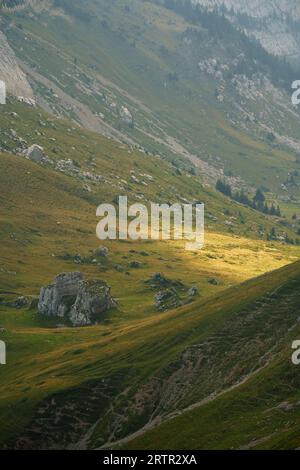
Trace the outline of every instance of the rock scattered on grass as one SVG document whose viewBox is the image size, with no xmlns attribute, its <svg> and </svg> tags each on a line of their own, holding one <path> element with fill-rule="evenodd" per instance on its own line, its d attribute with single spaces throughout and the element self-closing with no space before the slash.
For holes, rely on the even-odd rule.
<svg viewBox="0 0 300 470">
<path fill-rule="evenodd" d="M 71 322 L 72 326 L 84 326 L 96 324 L 103 318 L 103 314 L 110 309 L 116 306 L 116 302 L 111 295 L 110 288 L 104 280 L 84 280 L 82 273 L 77 272 L 71 273 L 62 273 L 55 278 L 53 283 L 48 286 L 41 289 L 38 308 L 40 314 L 50 317 L 58 317 Z"/>
</svg>

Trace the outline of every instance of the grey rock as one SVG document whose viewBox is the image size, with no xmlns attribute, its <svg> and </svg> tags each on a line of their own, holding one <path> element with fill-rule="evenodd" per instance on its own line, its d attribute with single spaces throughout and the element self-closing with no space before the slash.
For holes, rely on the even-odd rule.
<svg viewBox="0 0 300 470">
<path fill-rule="evenodd" d="M 38 307 L 39 313 L 46 316 L 62 318 L 71 322 L 73 326 L 83 326 L 95 324 L 102 318 L 104 312 L 116 306 L 116 302 L 112 297 L 110 293 L 110 288 L 105 281 L 99 280 L 84 281 L 82 273 L 78 272 L 72 273 L 63 273 L 57 276 L 52 284 L 41 289 Z"/>
<path fill-rule="evenodd" d="M 160 291 L 155 294 L 155 300 L 156 308 L 160 311 L 165 311 L 170 309 L 179 307 L 182 303 L 175 289 L 165 289 Z"/>
<path fill-rule="evenodd" d="M 4 33 L 0 30 L 0 80 L 2 80 L 6 83 L 7 91 L 10 94 L 16 97 L 20 97 L 20 95 L 25 99 L 33 102 L 33 92 L 25 74 L 21 69 L 19 65 L 15 54 L 13 50 L 10 46 Z"/>
<path fill-rule="evenodd" d="M 145 283 L 149 285 L 152 288 L 168 288 L 184 290 L 185 288 L 184 284 L 179 280 L 175 280 L 169 279 L 162 273 L 158 273 L 160 272 L 154 274 L 151 278 L 145 281 Z"/>
<path fill-rule="evenodd" d="M 109 255 L 109 251 L 107 247 L 103 246 L 96 249 L 95 254 L 101 257 L 107 257 Z"/>
<path fill-rule="evenodd" d="M 79 288 L 79 284 L 83 279 L 83 275 L 79 272 L 74 272 L 72 273 L 63 273 L 57 276 L 52 284 L 41 289 L 38 307 L 39 312 L 44 315 L 49 316 L 65 317 L 70 311 L 75 302 Z"/>
<path fill-rule="evenodd" d="M 29 303 L 27 298 L 23 296 L 18 298 L 17 298 L 15 302 L 13 304 L 14 307 L 17 308 L 22 308 L 27 306 L 28 304 Z"/>
<path fill-rule="evenodd" d="M 33 144 L 33 145 L 23 151 L 22 154 L 28 159 L 37 163 L 52 163 L 51 159 L 45 155 L 43 147 L 40 146 L 36 144 Z"/>
<path fill-rule="evenodd" d="M 116 271 L 120 272 L 120 273 L 124 272 L 124 270 L 123 266 L 119 265 L 116 265 L 115 267 Z"/>
<path fill-rule="evenodd" d="M 94 324 L 98 322 L 106 311 L 116 306 L 116 301 L 111 297 L 110 288 L 104 281 L 98 280 L 94 280 L 92 281 L 81 281 L 75 303 L 72 308 L 70 314 L 70 320 L 73 326 L 85 326 Z"/>
<path fill-rule="evenodd" d="M 199 289 L 197 287 L 193 287 L 189 289 L 188 294 L 189 297 L 197 297 L 195 296 L 199 295 Z"/>
<path fill-rule="evenodd" d="M 34 107 L 36 106 L 36 103 L 34 99 L 25 97 L 23 96 L 18 96 L 17 98 L 19 102 L 23 103 L 29 106 Z"/>
<path fill-rule="evenodd" d="M 122 106 L 120 110 L 120 117 L 124 123 L 125 123 L 130 126 L 132 126 L 134 122 L 133 117 L 131 113 L 126 106 Z"/>
</svg>

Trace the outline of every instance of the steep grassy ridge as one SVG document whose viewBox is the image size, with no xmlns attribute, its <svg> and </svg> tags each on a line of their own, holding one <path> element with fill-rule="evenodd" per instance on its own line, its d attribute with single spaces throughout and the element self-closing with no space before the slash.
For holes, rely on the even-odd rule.
<svg viewBox="0 0 300 470">
<path fill-rule="evenodd" d="M 10 312 L 10 320 L 14 326 L 9 334 L 12 356 L 18 358 L 22 349 L 22 358 L 6 371 L 5 382 L 2 393 L 2 442 L 8 442 L 9 435 L 14 436 L 19 433 L 16 446 L 22 447 L 74 445 L 84 437 L 92 425 L 96 424 L 94 432 L 89 435 L 85 445 L 91 447 L 102 445 L 108 440 L 114 441 L 140 429 L 144 425 L 150 426 L 172 412 L 193 404 L 241 382 L 250 374 L 270 363 L 266 371 L 272 371 L 278 357 L 285 358 L 287 371 L 286 383 L 291 395 L 297 395 L 296 381 L 297 368 L 289 368 L 290 356 L 283 352 L 297 335 L 297 329 L 291 332 L 298 319 L 298 303 L 299 263 L 231 289 L 208 300 L 200 301 L 160 317 L 151 317 L 137 323 L 114 329 L 101 326 L 79 330 L 53 330 L 35 326 L 28 317 L 28 312 Z M 281 404 L 283 391 L 278 392 L 278 383 L 271 381 L 274 392 L 273 403 Z M 165 446 L 150 436 L 149 440 L 138 442 L 132 446 Z M 260 394 L 252 396 L 253 406 L 258 406 L 262 399 Z M 209 423 L 217 432 L 219 422 L 216 418 Z M 249 403 L 249 408 L 243 408 L 246 420 L 252 409 Z M 22 421 L 31 423 L 22 432 Z M 164 441 L 166 447 L 172 445 L 172 439 Z M 216 437 L 211 446 L 219 445 Z M 104 400 L 108 393 L 110 397 L 109 403 Z M 175 441 L 173 445 L 178 447 L 181 442 Z M 18 427 L 13 416 L 18 416 Z M 186 425 L 187 436 L 191 429 Z M 42 398 L 51 397 L 38 404 Z M 207 445 L 201 441 L 200 447 Z"/>
<path fill-rule="evenodd" d="M 223 394 L 203 402 L 182 413 L 154 429 L 147 432 L 123 445 L 129 449 L 274 449 L 294 449 L 299 448 L 299 416 L 300 410 L 299 379 L 298 366 L 293 365 L 291 361 L 292 350 L 291 346 L 293 341 L 299 338 L 300 333 L 299 322 L 299 294 L 299 274 L 295 279 L 291 280 L 275 294 L 276 305 L 272 305 L 270 313 L 267 299 L 261 298 L 258 304 L 253 306 L 252 313 L 253 318 L 259 310 L 262 321 L 267 322 L 278 315 L 279 324 L 274 323 L 272 332 L 277 338 L 275 348 L 270 350 L 267 358 L 268 362 L 262 369 L 256 372 L 244 382 Z M 247 360 L 253 358 L 250 345 L 251 341 L 249 335 L 244 336 L 242 327 L 239 333 L 243 338 L 244 346 L 235 350 Z M 283 336 L 280 327 L 287 318 L 291 319 L 294 314 L 296 321 L 294 326 L 287 329 Z M 263 332 L 255 338 L 256 347 L 260 349 Z M 222 353 L 228 356 L 228 349 Z"/>
</svg>

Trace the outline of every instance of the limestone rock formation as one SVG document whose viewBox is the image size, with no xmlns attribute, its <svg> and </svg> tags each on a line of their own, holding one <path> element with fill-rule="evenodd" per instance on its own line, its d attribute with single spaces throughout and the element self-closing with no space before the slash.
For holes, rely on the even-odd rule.
<svg viewBox="0 0 300 470">
<path fill-rule="evenodd" d="M 245 33 L 256 38 L 267 51 L 275 55 L 288 58 L 295 61 L 299 64 L 300 60 L 299 47 L 299 29 L 291 27 L 291 24 L 298 24 L 300 16 L 300 6 L 298 0 L 196 0 L 192 0 L 193 4 L 198 4 L 212 11 L 217 11 L 221 14 L 223 14 L 238 27 L 244 29 Z M 240 22 L 244 19 L 246 21 Z"/>
<path fill-rule="evenodd" d="M 120 110 L 120 116 L 123 122 L 130 126 L 133 126 L 134 122 L 133 116 L 132 115 L 130 111 L 126 107 L 122 106 Z"/>
<path fill-rule="evenodd" d="M 98 322 L 106 311 L 116 306 L 116 301 L 111 297 L 110 288 L 105 281 L 97 280 L 85 281 L 82 274 L 79 272 L 63 273 L 55 278 L 53 284 L 43 288 L 41 290 L 38 306 L 39 313 L 47 316 L 63 318 L 70 321 L 73 326 L 85 326 L 94 324 Z"/>
<path fill-rule="evenodd" d="M 83 275 L 79 272 L 72 273 L 62 273 L 55 278 L 53 284 L 42 288 L 41 290 L 38 307 L 39 312 L 44 315 L 50 316 L 65 317 L 70 311 L 76 300 L 79 288 L 79 284 L 83 279 Z"/>
<path fill-rule="evenodd" d="M 52 160 L 48 157 L 45 155 L 43 147 L 40 146 L 36 144 L 33 144 L 33 145 L 26 149 L 22 151 L 22 155 L 23 155 L 30 160 L 35 162 L 38 163 L 46 163 L 51 164 Z"/>
<path fill-rule="evenodd" d="M 91 281 L 84 281 L 80 282 L 77 297 L 70 314 L 70 320 L 74 326 L 79 326 L 90 325 L 96 323 L 106 311 L 116 306 L 116 304 L 110 293 L 110 288 L 104 281 L 98 280 L 93 280 Z"/>
</svg>

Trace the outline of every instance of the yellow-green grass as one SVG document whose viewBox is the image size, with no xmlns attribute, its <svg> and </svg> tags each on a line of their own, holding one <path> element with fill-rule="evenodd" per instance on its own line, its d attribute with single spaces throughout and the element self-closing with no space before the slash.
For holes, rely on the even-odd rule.
<svg viewBox="0 0 300 470">
<path fill-rule="evenodd" d="M 8 345 L 9 364 L 0 370 L 2 387 L 1 394 L 1 433 L 4 440 L 18 432 L 30 417 L 33 409 L 42 398 L 60 390 L 65 390 L 90 380 L 94 380 L 109 376 L 118 371 L 129 370 L 128 379 L 133 376 L 139 381 L 146 378 L 163 364 L 172 361 L 187 345 L 202 342 L 234 314 L 265 294 L 284 285 L 299 275 L 299 262 L 274 273 L 249 281 L 245 285 L 234 287 L 207 300 L 202 300 L 163 315 L 150 316 L 145 319 L 115 327 L 103 325 L 80 329 L 54 329 L 47 327 L 47 322 L 39 319 L 34 311 L 22 310 L 1 310 L 1 321 L 8 329 L 4 337 Z"/>
<path fill-rule="evenodd" d="M 18 295 L 38 296 L 41 286 L 47 285 L 59 272 L 81 270 L 88 278 L 104 278 L 112 287 L 112 294 L 118 299 L 119 308 L 111 311 L 100 325 L 87 328 L 56 328 L 58 321 L 42 318 L 35 309 L 16 309 L 0 304 L 0 326 L 7 330 L 0 336 L 7 342 L 8 364 L 0 369 L 1 381 L 1 441 L 6 443 L 9 438 L 17 435 L 30 420 L 37 404 L 45 397 L 62 390 L 66 391 L 88 381 L 96 380 L 129 370 L 128 380 L 143 381 L 164 363 L 168 363 L 189 344 L 212 331 L 233 308 L 239 308 L 275 285 L 282 274 L 252 282 L 245 288 L 234 288 L 228 291 L 228 287 L 290 263 L 299 257 L 299 247 L 259 240 L 258 231 L 263 224 L 266 232 L 276 225 L 274 221 L 254 211 L 233 203 L 202 184 L 201 179 L 185 174 L 178 176 L 170 164 L 135 151 L 78 128 L 70 128 L 70 124 L 41 115 L 46 124 L 42 129 L 43 134 L 37 137 L 34 131 L 41 118 L 36 112 L 14 102 L 1 117 L 3 128 L 7 130 L 13 125 L 21 137 L 32 143 L 40 143 L 52 159 L 73 158 L 81 165 L 81 169 L 91 171 L 88 157 L 94 157 L 96 166 L 91 170 L 103 175 L 107 182 L 92 185 L 92 194 L 85 193 L 79 180 L 9 153 L 0 153 L 0 181 L 1 189 L 0 236 L 1 248 L 0 295 L 3 300 L 15 299 Z M 131 202 L 142 192 L 147 200 L 165 202 L 179 196 L 206 202 L 206 210 L 218 219 L 217 223 L 208 218 L 205 249 L 195 253 L 186 251 L 183 242 L 125 242 L 111 241 L 104 243 L 109 249 L 109 257 L 98 266 L 91 264 L 77 265 L 71 257 L 79 253 L 85 257 L 92 257 L 95 249 L 102 243 L 96 238 L 96 206 L 102 202 L 112 202 L 120 190 L 114 186 L 120 177 L 129 181 L 132 169 L 137 173 L 149 173 L 155 180 L 145 188 L 128 183 Z M 194 285 L 200 288 L 200 297 L 191 304 L 169 313 L 158 313 L 154 305 L 154 294 L 145 283 L 155 272 L 162 272 L 171 279 L 179 279 L 188 287 Z M 224 214 L 225 209 L 236 219 L 232 234 L 224 223 L 229 216 Z M 54 145 L 48 141 L 54 135 L 60 148 L 59 155 L 51 151 Z M 139 269 L 130 269 L 129 262 L 138 259 L 142 264 Z M 294 275 L 298 268 L 293 266 L 283 273 L 287 277 Z M 14 119 L 8 114 L 12 109 L 18 113 L 19 119 Z M 208 281 L 216 277 L 220 284 L 215 286 Z M 243 214 L 244 224 L 239 221 L 239 212 Z M 116 265 L 123 267 L 124 272 L 116 271 Z M 26 127 L 22 119 L 26 115 Z"/>
<path fill-rule="evenodd" d="M 274 355 L 274 359 L 269 365 L 235 388 L 206 403 L 184 412 L 178 416 L 147 432 L 147 430 L 139 436 L 115 447 L 129 450 L 150 449 L 222 450 L 226 449 L 257 450 L 294 450 L 299 448 L 300 444 L 299 372 L 298 367 L 292 364 L 291 357 L 292 351 L 291 346 L 295 338 L 300 339 L 300 329 L 298 325 L 286 338 L 284 348 L 280 354 Z"/>
</svg>

